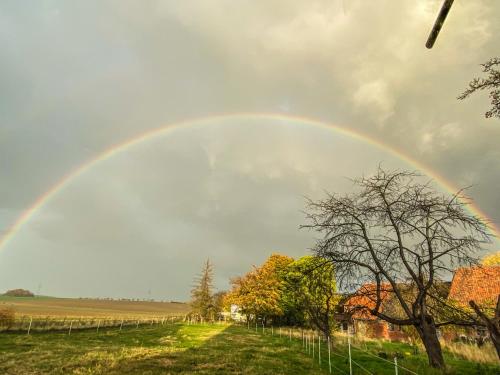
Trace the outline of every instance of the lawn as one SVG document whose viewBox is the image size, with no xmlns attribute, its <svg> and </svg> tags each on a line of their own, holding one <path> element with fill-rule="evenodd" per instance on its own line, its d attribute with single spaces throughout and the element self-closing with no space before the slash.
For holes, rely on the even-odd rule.
<svg viewBox="0 0 500 375">
<path fill-rule="evenodd" d="M 264 333 L 234 325 L 190 325 L 179 323 L 135 328 L 114 329 L 78 331 L 69 334 L 61 333 L 37 333 L 32 335 L 5 333 L 0 335 L 0 374 L 228 374 L 328 374 L 328 354 L 326 346 L 322 346 L 322 369 L 318 365 L 317 346 L 314 359 L 306 351 L 300 338 L 290 340 L 286 332 L 280 337 L 277 329 L 272 336 L 270 329 Z M 389 353 L 400 352 L 404 354 L 399 363 L 420 374 L 437 374 L 427 368 L 425 356 L 421 353 L 408 355 L 413 348 L 401 343 L 366 343 L 358 349 L 352 348 L 353 359 L 366 370 L 354 364 L 354 374 L 394 374 L 394 365 L 376 357 L 382 351 Z M 469 362 L 447 354 L 451 374 L 500 374 L 500 367 Z M 338 343 L 332 356 L 333 374 L 348 373 L 347 346 Z M 400 369 L 398 374 L 408 374 Z"/>
</svg>

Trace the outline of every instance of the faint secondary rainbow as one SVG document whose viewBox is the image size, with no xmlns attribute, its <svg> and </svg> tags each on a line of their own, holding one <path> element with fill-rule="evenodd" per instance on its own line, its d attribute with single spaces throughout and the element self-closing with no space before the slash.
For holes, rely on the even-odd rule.
<svg viewBox="0 0 500 375">
<path fill-rule="evenodd" d="M 295 122 L 300 124 L 325 128 L 375 146 L 393 155 L 407 163 L 431 178 L 452 195 L 459 190 L 438 173 L 402 152 L 378 140 L 360 132 L 340 126 L 305 117 L 271 113 L 229 113 L 191 119 L 169 124 L 146 132 L 113 146 L 101 153 L 96 157 L 84 163 L 67 174 L 33 203 L 29 208 L 25 210 L 7 230 L 0 239 L 0 250 L 6 245 L 30 218 L 52 198 L 60 192 L 74 179 L 101 162 L 135 145 L 147 140 L 166 133 L 175 129 L 198 125 L 208 124 L 223 120 L 275 120 Z M 469 203 L 468 208 L 471 213 L 483 220 L 495 238 L 500 239 L 500 230 L 476 204 Z"/>
</svg>

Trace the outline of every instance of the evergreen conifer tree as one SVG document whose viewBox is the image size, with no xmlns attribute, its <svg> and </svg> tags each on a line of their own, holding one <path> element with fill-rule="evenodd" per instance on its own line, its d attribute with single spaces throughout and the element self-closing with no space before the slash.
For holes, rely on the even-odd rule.
<svg viewBox="0 0 500 375">
<path fill-rule="evenodd" d="M 195 279 L 194 286 L 191 292 L 191 302 L 192 312 L 205 320 L 213 318 L 213 268 L 209 259 L 203 264 L 202 272 Z"/>
</svg>

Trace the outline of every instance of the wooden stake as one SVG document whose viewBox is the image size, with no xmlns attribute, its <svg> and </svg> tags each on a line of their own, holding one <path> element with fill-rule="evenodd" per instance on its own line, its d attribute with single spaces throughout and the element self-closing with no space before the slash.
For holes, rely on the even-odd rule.
<svg viewBox="0 0 500 375">
<path fill-rule="evenodd" d="M 318 362 L 321 367 L 321 335 L 322 334 L 318 335 Z"/>
<path fill-rule="evenodd" d="M 331 373 L 331 362 L 330 351 L 331 351 L 330 344 L 331 346 L 330 339 L 330 335 L 328 338 L 328 353 L 329 369 L 329 373 Z"/>
<path fill-rule="evenodd" d="M 351 341 L 350 332 L 348 332 L 348 345 L 349 363 L 349 374 L 352 375 L 352 366 L 351 349 Z"/>
</svg>

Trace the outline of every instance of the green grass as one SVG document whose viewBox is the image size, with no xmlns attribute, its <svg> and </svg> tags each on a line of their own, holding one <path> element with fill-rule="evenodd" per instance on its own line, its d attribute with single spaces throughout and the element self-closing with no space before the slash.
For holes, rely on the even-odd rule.
<svg viewBox="0 0 500 375">
<path fill-rule="evenodd" d="M 101 330 L 98 335 L 94 330 L 73 332 L 70 336 L 63 333 L 37 333 L 29 336 L 17 334 L 0 334 L 0 374 L 215 374 L 313 374 L 328 373 L 326 346 L 322 348 L 323 365 L 321 370 L 318 364 L 317 351 L 314 359 L 306 353 L 299 338 L 291 341 L 286 337 L 271 336 L 269 331 L 264 334 L 240 326 L 168 324 L 163 326 L 132 328 Z M 389 353 L 398 352 L 404 353 L 413 350 L 409 345 L 391 343 L 370 342 L 362 344 L 362 351 L 353 348 L 353 359 L 372 373 L 381 374 L 394 374 L 393 365 L 373 356 L 382 351 Z M 451 374 L 499 374 L 500 368 L 493 365 L 480 365 L 462 360 L 456 357 L 447 356 Z M 426 359 L 424 353 L 406 355 L 399 363 L 421 374 L 438 374 L 426 366 Z M 347 347 L 339 342 L 332 357 L 335 374 L 348 373 L 348 361 L 340 355 L 347 355 Z M 367 373 L 354 365 L 354 374 Z M 402 369 L 398 374 L 407 374 Z"/>
</svg>

